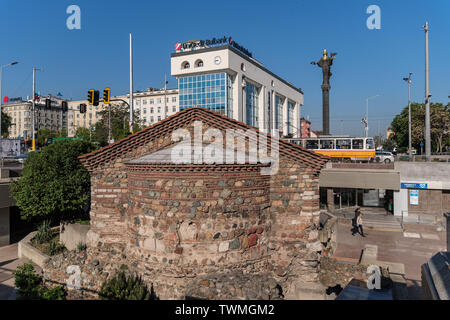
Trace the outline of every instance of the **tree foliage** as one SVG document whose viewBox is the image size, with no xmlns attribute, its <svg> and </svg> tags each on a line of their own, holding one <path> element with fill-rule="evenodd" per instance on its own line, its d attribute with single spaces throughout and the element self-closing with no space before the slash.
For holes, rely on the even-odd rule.
<svg viewBox="0 0 450 320">
<path fill-rule="evenodd" d="M 130 114 L 129 108 L 126 104 L 122 103 L 123 104 L 111 104 L 110 108 L 111 124 L 111 135 L 113 140 L 117 141 L 129 135 L 129 124 Z M 99 112 L 100 120 L 94 125 L 96 129 L 92 131 L 92 136 L 94 140 L 102 145 L 106 145 L 108 142 L 108 134 L 109 112 L 108 108 L 106 108 Z M 134 128 L 134 132 L 141 130 L 144 126 L 144 122 L 140 118 L 140 114 L 139 110 L 134 110 L 133 114 Z"/>
<path fill-rule="evenodd" d="M 3 137 L 7 137 L 9 133 L 9 127 L 11 126 L 12 122 L 12 120 L 10 116 L 2 111 L 1 112 L 1 136 Z"/>
<path fill-rule="evenodd" d="M 77 156 L 93 151 L 94 147 L 86 141 L 77 140 L 75 141 L 58 141 L 42 149 L 40 153 L 31 153 L 25 163 L 20 179 L 11 184 L 11 193 L 21 212 L 22 219 L 29 220 L 37 220 L 50 219 L 57 221 L 74 218 L 83 214 L 84 210 L 89 203 L 90 195 L 90 179 L 89 174 L 79 161 Z"/>
<path fill-rule="evenodd" d="M 432 142 L 432 152 L 442 152 L 450 147 L 450 112 L 449 105 L 444 105 L 440 103 L 432 103 L 430 106 L 430 130 Z M 424 141 L 425 113 L 425 104 L 413 103 L 411 105 L 411 126 L 412 146 L 418 150 L 420 150 L 420 143 Z M 405 107 L 400 114 L 395 117 L 391 124 L 394 135 L 393 139 L 401 152 L 406 151 L 408 147 L 408 137 L 409 133 L 408 124 L 408 107 Z"/>
</svg>

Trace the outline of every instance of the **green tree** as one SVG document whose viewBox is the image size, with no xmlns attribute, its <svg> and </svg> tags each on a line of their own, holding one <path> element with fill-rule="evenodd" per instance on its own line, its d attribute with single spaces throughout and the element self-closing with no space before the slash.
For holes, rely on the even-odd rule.
<svg viewBox="0 0 450 320">
<path fill-rule="evenodd" d="M 129 108 L 126 104 L 122 103 L 123 104 L 111 104 L 111 135 L 114 140 L 117 141 L 129 135 L 130 134 L 129 129 Z M 109 111 L 107 107 L 105 109 L 99 112 L 100 120 L 94 125 L 95 129 L 92 133 L 93 140 L 99 143 L 104 146 L 108 143 L 108 129 Z M 133 114 L 134 126 L 134 132 L 141 130 L 144 126 L 144 121 L 140 119 L 140 114 L 139 110 L 134 110 Z"/>
<path fill-rule="evenodd" d="M 40 153 L 31 153 L 25 163 L 20 179 L 11 184 L 11 193 L 21 211 L 21 218 L 30 221 L 40 221 L 46 219 L 57 221 L 73 219 L 82 216 L 85 208 L 89 205 L 90 195 L 90 179 L 89 174 L 77 157 L 95 149 L 91 143 L 81 140 L 73 141 L 58 141 L 42 149 Z"/>
<path fill-rule="evenodd" d="M 64 128 L 63 129 L 57 132 L 56 137 L 67 137 L 68 135 L 67 130 L 68 129 Z"/>
<path fill-rule="evenodd" d="M 55 134 L 52 130 L 44 128 L 45 129 L 39 129 L 36 136 L 37 142 L 40 146 L 46 146 L 49 141 L 49 139 L 51 139 L 55 138 L 56 135 Z"/>
<path fill-rule="evenodd" d="M 90 141 L 90 129 L 85 127 L 78 127 L 75 134 L 76 137 L 80 137 L 85 141 Z"/>
<path fill-rule="evenodd" d="M 9 133 L 9 127 L 11 126 L 12 122 L 12 121 L 11 117 L 2 111 L 1 112 L 1 136 L 3 137 L 7 137 Z"/>
<path fill-rule="evenodd" d="M 432 103 L 430 106 L 430 128 L 432 143 L 432 152 L 441 152 L 449 147 L 449 138 L 450 114 L 449 105 L 445 106 L 440 103 Z M 425 111 L 425 104 L 413 103 L 411 105 L 411 127 L 412 145 L 415 149 L 420 150 L 420 143 L 424 141 Z M 391 124 L 394 135 L 393 139 L 401 152 L 407 151 L 408 145 L 408 107 L 405 107 L 400 114 L 395 117 Z"/>
<path fill-rule="evenodd" d="M 392 151 L 396 146 L 396 142 L 391 138 L 387 138 L 389 139 L 385 139 L 382 144 L 384 150 L 387 150 Z"/>
</svg>

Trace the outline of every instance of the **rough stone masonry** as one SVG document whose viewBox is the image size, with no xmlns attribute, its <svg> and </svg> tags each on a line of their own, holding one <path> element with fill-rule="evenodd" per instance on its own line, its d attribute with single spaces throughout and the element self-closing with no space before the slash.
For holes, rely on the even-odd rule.
<svg viewBox="0 0 450 320">
<path fill-rule="evenodd" d="M 204 131 L 212 127 L 223 132 L 228 129 L 253 129 L 241 123 L 202 108 L 192 108 L 183 111 L 106 147 L 79 157 L 91 175 L 91 228 L 88 234 L 88 249 L 82 253 L 70 252 L 52 259 L 45 269 L 45 279 L 50 282 L 65 284 L 70 275 L 66 273 L 67 265 L 79 265 L 81 273 L 81 289 L 68 295 L 77 298 L 94 297 L 103 282 L 121 268 L 141 275 L 160 299 L 184 299 L 188 297 L 214 299 L 260 299 L 297 298 L 299 288 L 318 283 L 319 257 L 322 246 L 318 238 L 319 212 L 319 192 L 318 175 L 329 158 L 311 152 L 303 148 L 283 141 L 279 142 L 279 169 L 275 175 L 261 175 L 262 163 L 226 164 L 175 164 L 168 161 L 155 161 L 155 154 L 175 146 L 170 136 L 175 129 L 184 128 L 192 132 L 194 121 L 202 121 Z M 268 135 L 268 145 L 273 139 Z M 246 152 L 250 146 L 246 143 Z"/>
</svg>

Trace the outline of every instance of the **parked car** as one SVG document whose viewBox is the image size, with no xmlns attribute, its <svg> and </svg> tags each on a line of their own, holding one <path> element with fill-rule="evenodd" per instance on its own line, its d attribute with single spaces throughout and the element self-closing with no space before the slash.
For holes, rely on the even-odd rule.
<svg viewBox="0 0 450 320">
<path fill-rule="evenodd" d="M 381 150 L 377 150 L 375 153 L 375 161 L 378 162 L 390 163 L 394 161 L 394 156 L 392 152 Z"/>
</svg>

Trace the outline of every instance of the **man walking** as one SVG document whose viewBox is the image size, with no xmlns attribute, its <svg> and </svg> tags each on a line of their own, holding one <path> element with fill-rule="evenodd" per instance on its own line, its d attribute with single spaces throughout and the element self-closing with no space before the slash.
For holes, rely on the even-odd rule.
<svg viewBox="0 0 450 320">
<path fill-rule="evenodd" d="M 352 220 L 352 225 L 353 227 L 352 231 L 352 235 L 353 237 L 356 233 L 360 233 L 362 237 L 365 237 L 362 224 L 363 224 L 362 217 L 363 214 L 361 212 L 359 207 L 355 209 L 355 215 L 353 219 Z"/>
<path fill-rule="evenodd" d="M 364 234 L 363 229 L 363 225 L 362 227 L 363 222 L 362 218 L 363 214 L 361 213 L 360 213 L 357 218 L 356 222 L 357 226 L 357 230 L 358 230 L 362 237 L 367 237 Z"/>
</svg>

